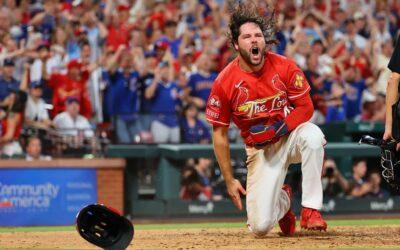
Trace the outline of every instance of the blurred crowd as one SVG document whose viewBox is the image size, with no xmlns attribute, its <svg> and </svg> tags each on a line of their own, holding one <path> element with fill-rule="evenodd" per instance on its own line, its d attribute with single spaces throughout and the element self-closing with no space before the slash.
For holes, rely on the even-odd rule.
<svg viewBox="0 0 400 250">
<path fill-rule="evenodd" d="M 389 186 L 382 181 L 380 169 L 375 163 L 368 164 L 367 159 L 362 158 L 354 159 L 352 166 L 348 166 L 351 171 L 343 174 L 337 165 L 335 159 L 327 158 L 324 162 L 322 174 L 322 182 L 323 192 L 325 199 L 340 198 L 363 198 L 367 197 L 372 198 L 386 198 L 391 195 Z M 184 200 L 218 201 L 222 199 L 229 198 L 219 169 L 211 159 L 204 158 L 200 158 L 195 160 L 189 160 L 182 171 L 180 197 Z M 295 170 L 291 167 L 285 182 L 295 189 L 294 196 L 301 199 L 302 181 L 301 172 Z M 245 163 L 238 159 L 233 159 L 232 162 L 234 176 L 239 180 L 245 188 L 246 182 L 247 169 Z"/>
<path fill-rule="evenodd" d="M 345 178 L 337 166 L 334 159 L 327 159 L 324 163 L 322 182 L 323 184 L 324 195 L 329 198 L 336 197 L 370 197 L 384 198 L 390 196 L 389 187 L 383 188 L 381 174 L 378 168 L 367 168 L 367 159 L 355 159 L 353 162 L 351 175 L 349 178 Z"/>
<path fill-rule="evenodd" d="M 1 127 L 0 148 L 3 155 L 17 155 L 27 151 L 28 141 L 21 138 L 39 138 L 45 152 L 52 155 L 82 152 L 92 154 L 108 143 L 210 143 L 210 128 L 204 118 L 204 108 L 214 80 L 221 69 L 235 57 L 235 52 L 227 43 L 227 27 L 230 9 L 238 1 L 206 0 L 1 0 L 0 5 L 0 111 Z M 400 1 L 390 0 L 254 0 L 262 14 L 276 19 L 276 37 L 279 43 L 270 49 L 291 58 L 303 69 L 311 87 L 315 110 L 312 120 L 318 124 L 340 121 L 384 121 L 384 108 L 386 85 L 389 74 L 387 66 L 395 42 L 400 21 Z M 237 131 L 232 126 L 230 137 L 232 141 L 240 140 Z"/>
</svg>

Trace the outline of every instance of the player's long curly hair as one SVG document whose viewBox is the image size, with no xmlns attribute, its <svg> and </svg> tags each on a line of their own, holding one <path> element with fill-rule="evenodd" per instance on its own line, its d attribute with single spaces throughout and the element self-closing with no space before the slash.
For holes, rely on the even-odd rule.
<svg viewBox="0 0 400 250">
<path fill-rule="evenodd" d="M 272 10 L 269 18 L 261 15 L 259 10 L 257 6 L 254 2 L 250 1 L 241 1 L 238 3 L 234 3 L 232 0 L 229 5 L 230 9 L 231 17 L 229 25 L 229 30 L 228 37 L 232 46 L 238 43 L 238 38 L 240 34 L 240 27 L 244 24 L 250 22 L 257 24 L 263 32 L 266 44 L 276 44 L 278 43 L 275 37 L 275 27 L 276 23 L 275 18 L 275 12 Z"/>
</svg>

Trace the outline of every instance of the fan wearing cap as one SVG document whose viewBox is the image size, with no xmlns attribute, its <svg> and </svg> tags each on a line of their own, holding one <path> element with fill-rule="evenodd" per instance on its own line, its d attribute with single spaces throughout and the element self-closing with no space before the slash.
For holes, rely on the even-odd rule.
<svg viewBox="0 0 400 250">
<path fill-rule="evenodd" d="M 88 80 L 89 74 L 85 71 L 82 72 L 82 67 L 81 63 L 77 60 L 73 60 L 68 63 L 67 68 L 67 74 L 63 74 L 55 73 L 51 74 L 48 80 L 48 86 L 53 89 L 53 97 L 52 102 L 54 107 L 52 111 L 52 115 L 54 116 L 61 112 L 65 110 L 65 102 L 68 97 L 74 97 L 78 99 L 81 104 L 80 113 L 87 118 L 91 118 L 92 114 L 92 110 L 89 96 L 86 85 Z"/>
<path fill-rule="evenodd" d="M 83 116 L 79 114 L 80 108 L 80 103 L 78 98 L 71 96 L 66 99 L 65 103 L 66 107 L 66 111 L 59 114 L 54 118 L 53 122 L 55 127 L 58 131 L 60 135 L 69 136 L 79 136 L 79 131 L 83 131 L 84 137 L 88 138 L 92 138 L 94 135 L 92 128 L 88 120 Z"/>
<path fill-rule="evenodd" d="M 373 26 L 372 30 L 372 34 L 374 34 L 375 38 L 374 36 L 375 41 L 376 41 L 382 44 L 392 42 L 392 37 L 388 29 L 388 24 L 387 26 L 388 21 L 387 14 L 383 12 L 381 12 L 376 15 L 376 26 Z"/>
<path fill-rule="evenodd" d="M 2 76 L 0 78 L 0 106 L 6 106 L 10 104 L 10 99 L 6 98 L 11 94 L 11 90 L 15 90 L 19 88 L 19 83 L 15 78 L 14 80 L 13 75 L 15 67 L 14 61 L 10 59 L 5 59 L 3 62 L 2 72 Z"/>
<path fill-rule="evenodd" d="M 167 52 L 169 48 L 169 44 L 167 40 L 163 39 L 159 39 L 161 40 L 157 40 L 154 45 L 154 50 L 156 54 L 156 56 L 158 60 L 158 62 L 160 62 Z"/>
<path fill-rule="evenodd" d="M 27 103 L 25 110 L 25 125 L 32 126 L 37 128 L 46 129 L 50 127 L 51 123 L 45 101 L 42 98 L 44 85 L 43 81 L 34 81 L 29 84 L 29 93 Z"/>
<path fill-rule="evenodd" d="M 132 60 L 132 56 L 123 44 L 121 45 L 113 56 L 109 59 L 102 76 L 107 85 L 105 93 L 105 103 L 106 111 L 113 119 L 114 125 L 116 129 L 117 139 L 119 143 L 133 143 L 142 130 L 141 120 L 138 116 L 139 106 L 139 99 L 138 95 L 139 83 L 138 79 L 139 75 Z"/>
<path fill-rule="evenodd" d="M 36 58 L 30 68 L 30 80 L 33 81 L 39 81 L 42 79 L 42 75 L 43 67 L 45 67 L 46 72 L 50 72 L 51 71 L 51 67 L 55 66 L 47 62 L 50 56 L 50 46 L 48 42 L 44 41 L 43 41 L 37 46 L 36 50 L 38 53 L 38 58 Z"/>
</svg>

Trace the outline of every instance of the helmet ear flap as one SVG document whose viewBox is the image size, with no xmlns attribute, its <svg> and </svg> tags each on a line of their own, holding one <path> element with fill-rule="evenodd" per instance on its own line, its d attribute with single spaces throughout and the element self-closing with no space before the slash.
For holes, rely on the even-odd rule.
<svg viewBox="0 0 400 250">
<path fill-rule="evenodd" d="M 79 234 L 87 241 L 99 247 L 110 250 L 123 249 L 128 247 L 133 238 L 134 232 L 133 226 L 129 220 L 122 216 L 113 209 L 111 209 L 101 204 L 94 204 L 84 207 L 78 214 L 76 220 L 76 228 Z"/>
</svg>

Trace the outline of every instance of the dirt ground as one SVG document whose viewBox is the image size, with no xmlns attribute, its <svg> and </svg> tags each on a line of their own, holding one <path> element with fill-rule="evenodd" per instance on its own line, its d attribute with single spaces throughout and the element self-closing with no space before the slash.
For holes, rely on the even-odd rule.
<svg viewBox="0 0 400 250">
<path fill-rule="evenodd" d="M 279 229 L 274 229 L 274 231 L 264 238 L 254 238 L 245 227 L 241 228 L 225 229 L 191 229 L 169 230 L 144 230 L 136 231 L 134 239 L 129 248 L 130 249 L 244 249 L 306 249 L 369 248 L 400 248 L 400 226 L 338 226 L 330 228 L 327 232 L 314 232 L 300 231 L 293 237 L 288 238 L 279 236 Z M 97 249 L 84 240 L 75 231 L 69 232 L 45 232 L 23 233 L 0 233 L 0 249 L 26 248 L 41 249 Z"/>
</svg>

